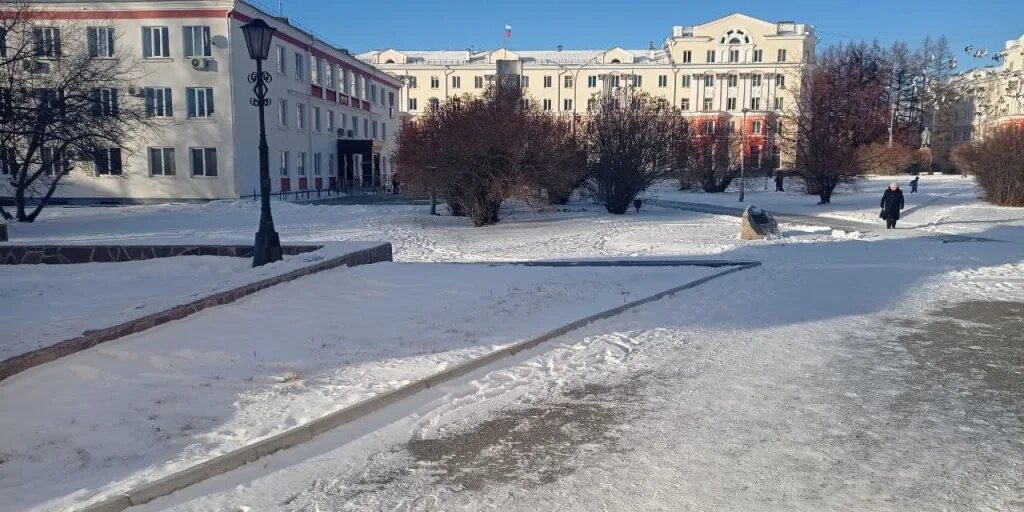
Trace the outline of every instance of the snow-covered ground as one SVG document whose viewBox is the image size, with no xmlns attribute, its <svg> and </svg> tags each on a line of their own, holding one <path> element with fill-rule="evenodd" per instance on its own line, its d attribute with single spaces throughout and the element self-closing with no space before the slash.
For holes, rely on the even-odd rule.
<svg viewBox="0 0 1024 512">
<path fill-rule="evenodd" d="M 390 240 L 401 262 L 480 261 L 593 257 L 706 257 L 761 260 L 764 265 L 576 331 L 500 367 L 454 382 L 401 407 L 140 508 L 144 510 L 487 510 L 491 509 L 860 510 L 1006 509 L 1023 494 L 1022 396 L 995 386 L 986 372 L 1024 373 L 1014 357 L 956 369 L 942 365 L 933 340 L 913 341 L 929 313 L 967 300 L 1024 302 L 1021 224 L 1024 210 L 985 207 L 968 179 L 962 191 L 934 204 L 928 219 L 951 218 L 969 234 L 1012 241 L 943 243 L 918 231 L 845 233 L 819 227 L 783 225 L 787 238 L 760 243 L 737 240 L 738 218 L 656 208 L 616 218 L 594 205 L 571 205 L 568 212 L 538 214 L 519 206 L 498 226 L 472 229 L 464 219 L 425 216 L 422 206 L 322 206 L 274 204 L 278 228 L 284 240 Z M 128 481 L 147 478 L 204 453 L 214 453 L 326 412 L 460 359 L 624 299 L 620 292 L 664 289 L 678 283 L 678 270 L 558 269 L 395 263 L 319 274 L 146 333 L 50 364 L 1 383 L 0 499 L 18 509 L 50 510 Z M 253 202 L 54 210 L 33 226 L 13 226 L 12 238 L 23 240 L 249 240 L 257 210 Z M 833 209 L 814 215 L 877 215 L 874 186 L 863 186 L 860 193 L 835 196 Z M 966 352 L 989 350 L 985 340 L 964 340 Z M 707 203 L 722 197 L 688 193 L 682 200 Z"/>
<path fill-rule="evenodd" d="M 545 268 L 488 265 L 384 264 L 322 272 L 218 308 L 68 357 L 12 377 L 0 385 L 0 458 L 0 501 L 18 509 L 54 509 L 161 476 L 282 431 L 467 360 L 572 321 L 701 278 L 717 270 L 703 267 L 619 268 Z"/>
<path fill-rule="evenodd" d="M 310 263 L 309 259 L 323 256 L 310 254 L 291 257 L 271 265 L 253 269 L 249 258 L 204 256 L 189 256 L 117 263 L 93 263 L 69 265 L 0 265 L 0 302 L 6 304 L 4 315 L 17 320 L 6 324 L 4 335 L 0 342 L 0 360 L 8 358 L 80 335 L 87 330 L 105 328 L 219 292 L 280 274 Z"/>
</svg>

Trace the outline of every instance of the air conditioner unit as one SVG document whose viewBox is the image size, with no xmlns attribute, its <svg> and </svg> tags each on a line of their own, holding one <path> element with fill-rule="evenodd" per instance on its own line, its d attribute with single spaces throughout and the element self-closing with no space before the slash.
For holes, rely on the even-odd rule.
<svg viewBox="0 0 1024 512">
<path fill-rule="evenodd" d="M 51 65 L 47 62 L 36 60 L 24 60 L 23 63 L 23 69 L 30 72 L 35 73 L 45 73 L 49 71 L 50 66 Z"/>
<path fill-rule="evenodd" d="M 129 87 L 128 92 L 129 95 L 135 97 L 145 97 L 145 89 L 140 87 Z"/>
<path fill-rule="evenodd" d="M 336 130 L 338 138 L 345 138 L 347 134 L 347 131 L 344 129 L 338 129 Z"/>
<path fill-rule="evenodd" d="M 201 70 L 205 70 L 209 69 L 212 63 L 212 59 L 206 58 L 194 58 L 191 60 L 191 64 L 194 69 Z"/>
</svg>

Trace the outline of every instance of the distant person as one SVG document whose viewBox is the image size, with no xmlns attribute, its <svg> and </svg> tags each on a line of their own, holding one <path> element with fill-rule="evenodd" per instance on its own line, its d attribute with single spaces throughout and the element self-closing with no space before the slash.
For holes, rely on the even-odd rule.
<svg viewBox="0 0 1024 512">
<path fill-rule="evenodd" d="M 775 179 L 775 192 L 785 192 L 783 186 L 784 180 L 784 176 L 782 172 L 777 172 Z"/>
<path fill-rule="evenodd" d="M 881 209 L 880 218 L 886 220 L 886 225 L 887 229 L 894 229 L 900 217 L 900 212 L 904 207 L 904 196 L 897 183 L 893 182 L 889 186 L 884 193 L 880 205 Z"/>
<path fill-rule="evenodd" d="M 918 191 L 918 186 L 920 178 L 919 176 L 915 176 L 915 177 L 910 183 L 911 189 L 911 193 L 917 193 Z"/>
<path fill-rule="evenodd" d="M 640 209 L 642 205 L 642 199 L 638 198 L 637 198 L 633 200 L 633 206 L 635 207 L 636 213 L 639 213 Z"/>
</svg>

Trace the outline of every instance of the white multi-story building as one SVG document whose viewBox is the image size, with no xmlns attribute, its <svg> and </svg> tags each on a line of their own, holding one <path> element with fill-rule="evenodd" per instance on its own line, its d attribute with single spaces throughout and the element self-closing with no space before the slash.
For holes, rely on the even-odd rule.
<svg viewBox="0 0 1024 512">
<path fill-rule="evenodd" d="M 250 103 L 253 93 L 247 78 L 256 68 L 249 56 L 240 26 L 258 17 L 277 29 L 270 56 L 263 66 L 273 77 L 268 93 L 267 126 L 273 192 L 347 187 L 388 187 L 395 168 L 390 156 L 401 122 L 396 108 L 402 82 L 315 35 L 242 0 L 98 1 L 30 1 L 41 26 L 71 23 L 112 33 L 110 55 L 136 58 L 139 65 L 131 86 L 115 94 L 142 96 L 158 128 L 136 148 L 121 148 L 121 166 L 100 175 L 90 164 L 76 165 L 56 193 L 56 200 L 134 202 L 192 199 L 236 198 L 254 194 L 258 188 L 258 112 Z M 61 45 L 87 45 L 88 41 L 61 39 Z M 0 198 L 11 193 L 0 188 Z"/>
<path fill-rule="evenodd" d="M 631 50 L 617 47 L 605 50 L 516 50 L 501 48 L 495 50 L 423 51 L 389 49 L 358 54 L 360 59 L 402 78 L 404 83 L 399 104 L 402 109 L 413 117 L 449 98 L 466 94 L 480 94 L 495 80 L 497 61 L 513 60 L 521 63 L 521 83 L 527 96 L 542 109 L 566 115 L 584 115 L 596 105 L 596 97 L 600 92 L 627 85 L 667 100 L 709 129 L 720 123 L 749 136 L 749 153 L 756 157 L 770 131 L 779 128 L 779 114 L 795 105 L 796 92 L 805 66 L 813 61 L 816 41 L 813 26 L 788 21 L 768 22 L 737 13 L 694 26 L 676 26 L 661 46 L 650 45 L 649 49 Z"/>
</svg>

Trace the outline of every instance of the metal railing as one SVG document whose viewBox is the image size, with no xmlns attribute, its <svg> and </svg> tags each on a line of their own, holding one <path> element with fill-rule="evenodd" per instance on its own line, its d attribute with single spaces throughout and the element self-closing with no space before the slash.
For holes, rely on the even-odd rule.
<svg viewBox="0 0 1024 512">
<path fill-rule="evenodd" d="M 384 195 L 393 193 L 390 189 L 380 185 L 361 184 L 355 181 L 338 182 L 334 187 L 318 188 L 312 188 L 273 192 L 270 195 L 272 200 L 291 201 L 303 201 L 345 196 L 361 195 Z M 258 189 L 253 189 L 253 193 L 248 195 L 241 195 L 239 199 L 258 201 L 260 197 Z"/>
</svg>

